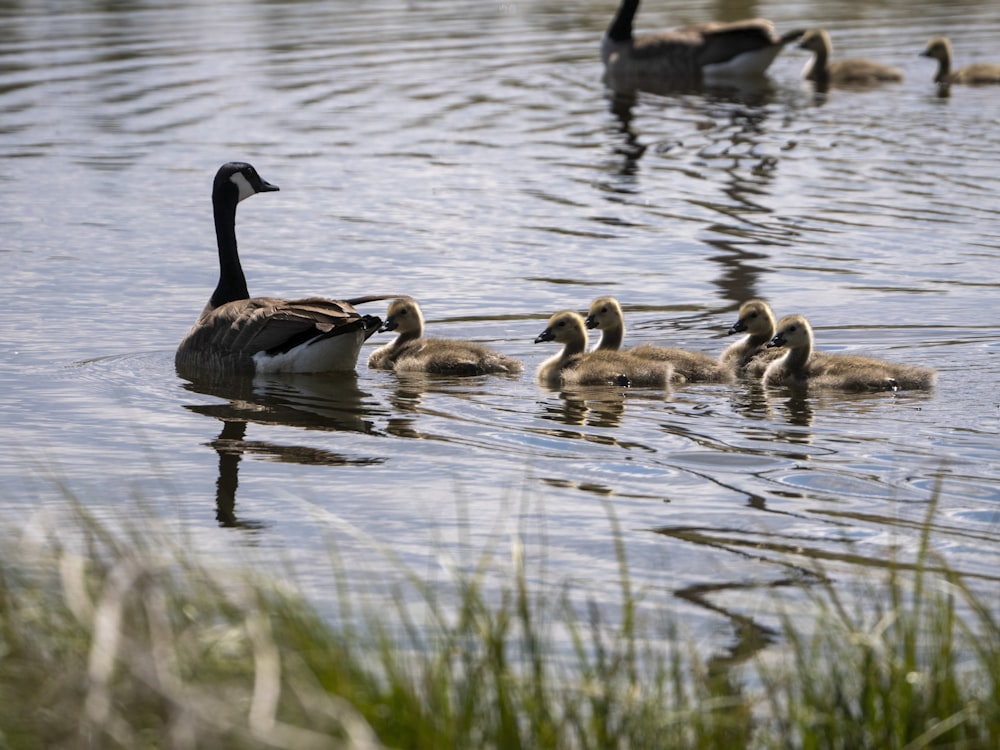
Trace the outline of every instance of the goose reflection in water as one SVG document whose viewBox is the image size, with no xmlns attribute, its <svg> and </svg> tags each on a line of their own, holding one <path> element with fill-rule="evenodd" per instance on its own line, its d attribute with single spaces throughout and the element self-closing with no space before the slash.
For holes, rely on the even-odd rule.
<svg viewBox="0 0 1000 750">
<path fill-rule="evenodd" d="M 190 391 L 223 399 L 222 403 L 185 405 L 190 411 L 217 419 L 223 424 L 221 432 L 206 444 L 217 452 L 219 465 L 216 492 L 216 514 L 220 525 L 227 527 L 258 528 L 263 524 L 237 519 L 236 509 L 239 465 L 243 455 L 254 455 L 266 460 L 287 463 L 334 466 L 362 466 L 383 464 L 386 457 L 348 455 L 305 444 L 286 445 L 262 440 L 247 440 L 248 425 L 284 426 L 329 432 L 375 433 L 374 421 L 368 417 L 367 394 L 358 388 L 356 375 L 346 373 L 341 375 L 288 375 L 277 378 L 242 376 L 213 376 L 187 382 L 183 386 Z"/>
</svg>

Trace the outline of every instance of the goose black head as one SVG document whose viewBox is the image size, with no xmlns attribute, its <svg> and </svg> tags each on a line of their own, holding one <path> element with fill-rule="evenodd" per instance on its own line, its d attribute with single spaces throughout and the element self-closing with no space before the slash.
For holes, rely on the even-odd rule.
<svg viewBox="0 0 1000 750">
<path fill-rule="evenodd" d="M 235 197 L 235 202 L 239 202 L 257 193 L 278 191 L 279 187 L 264 180 L 250 163 L 243 162 L 229 162 L 221 166 L 215 177 L 213 188 L 213 195 L 218 196 Z"/>
</svg>

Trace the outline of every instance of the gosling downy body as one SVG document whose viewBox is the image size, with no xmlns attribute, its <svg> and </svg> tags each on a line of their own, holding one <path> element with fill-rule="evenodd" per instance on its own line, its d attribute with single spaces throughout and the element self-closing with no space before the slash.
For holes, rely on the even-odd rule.
<svg viewBox="0 0 1000 750">
<path fill-rule="evenodd" d="M 837 389 L 856 391 L 926 389 L 932 387 L 936 380 L 936 371 L 924 367 L 891 363 L 870 357 L 855 355 L 819 353 L 813 351 L 813 332 L 806 318 L 800 315 L 782 317 L 770 346 L 787 348 L 787 354 L 768 365 L 763 377 L 765 385 L 783 385 Z"/>
<path fill-rule="evenodd" d="M 369 297 L 339 301 L 316 297 L 294 300 L 249 296 L 237 249 L 235 230 L 235 212 L 239 202 L 259 192 L 277 191 L 278 187 L 263 180 L 251 164 L 231 161 L 220 168 L 215 177 L 212 196 L 220 266 L 219 282 L 210 300 L 193 326 L 178 347 L 174 363 L 180 373 L 211 372 L 228 374 L 263 372 L 311 373 L 337 371 L 353 371 L 363 342 L 377 330 L 381 322 L 378 317 L 360 314 L 352 305 L 383 297 Z"/>
<path fill-rule="evenodd" d="M 938 60 L 938 67 L 934 78 L 934 82 L 944 86 L 951 84 L 968 84 L 973 85 L 1000 84 L 1000 64 L 990 63 L 973 63 L 952 71 L 952 47 L 949 39 L 943 35 L 929 40 L 924 51 L 920 55 Z"/>
<path fill-rule="evenodd" d="M 400 298 L 391 302 L 384 322 L 380 328 L 379 332 L 394 331 L 398 334 L 393 341 L 372 353 L 368 361 L 368 367 L 375 369 L 387 369 L 399 372 L 424 372 L 434 374 L 457 376 L 468 376 L 492 374 L 517 375 L 523 370 L 522 362 L 498 353 L 483 345 L 464 340 L 423 337 L 424 319 L 418 303 L 411 298 Z"/>
<path fill-rule="evenodd" d="M 712 22 L 688 26 L 670 31 L 633 35 L 633 22 L 640 0 L 622 0 L 602 40 L 601 55 L 609 84 L 616 88 L 643 88 L 666 83 L 686 84 L 715 79 L 761 77 L 785 45 L 801 36 L 801 29 L 778 36 L 771 22 L 764 19 L 749 19 L 730 23 Z"/>
<path fill-rule="evenodd" d="M 667 388 L 672 376 L 672 366 L 667 362 L 646 360 L 616 351 L 597 351 L 586 354 L 587 332 L 583 316 L 573 311 L 562 311 L 551 316 L 546 327 L 535 339 L 535 343 L 552 341 L 563 345 L 562 351 L 542 364 L 537 371 L 538 380 L 544 384 L 569 386 L 606 385 Z"/>
<path fill-rule="evenodd" d="M 728 335 L 743 333 L 748 334 L 727 347 L 720 356 L 721 364 L 741 374 L 756 376 L 761 376 L 769 363 L 785 353 L 777 349 L 767 348 L 775 334 L 775 318 L 770 307 L 764 300 L 752 299 L 742 304 L 739 309 L 737 321 L 728 329 Z"/>
<path fill-rule="evenodd" d="M 850 58 L 837 61 L 831 61 L 833 46 L 828 32 L 823 29 L 809 29 L 801 39 L 797 47 L 813 52 L 812 59 L 807 63 L 803 72 L 803 77 L 814 82 L 821 88 L 832 85 L 839 86 L 869 87 L 883 83 L 903 81 L 903 73 L 899 68 L 860 58 Z"/>
<path fill-rule="evenodd" d="M 732 380 L 732 370 L 721 365 L 717 359 L 707 354 L 646 343 L 624 350 L 624 354 L 654 361 L 669 362 L 672 366 L 674 382 L 726 382 Z M 625 332 L 624 315 L 619 303 L 614 297 L 606 296 L 595 299 L 591 304 L 585 322 L 587 329 L 595 329 L 601 332 L 600 342 L 594 351 L 617 351 L 621 349 Z"/>
</svg>

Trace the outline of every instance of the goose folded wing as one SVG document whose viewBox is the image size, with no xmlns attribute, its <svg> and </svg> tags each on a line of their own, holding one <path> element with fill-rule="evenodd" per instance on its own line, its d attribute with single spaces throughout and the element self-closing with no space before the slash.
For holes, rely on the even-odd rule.
<svg viewBox="0 0 1000 750">
<path fill-rule="evenodd" d="M 275 354 L 286 352 L 314 338 L 345 334 L 365 327 L 366 319 L 346 303 L 319 298 L 296 300 L 265 299 L 249 300 L 224 333 L 228 346 L 237 351 L 242 351 L 250 355 L 260 352 Z"/>
</svg>

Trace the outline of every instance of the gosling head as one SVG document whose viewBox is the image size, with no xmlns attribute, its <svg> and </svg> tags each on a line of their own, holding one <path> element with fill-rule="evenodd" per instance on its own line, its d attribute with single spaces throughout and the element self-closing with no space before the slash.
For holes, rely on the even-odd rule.
<svg viewBox="0 0 1000 750">
<path fill-rule="evenodd" d="M 924 51 L 920 53 L 920 56 L 928 57 L 941 61 L 948 61 L 951 57 L 951 45 L 949 39 L 943 36 L 939 36 L 930 39 L 927 43 Z"/>
<path fill-rule="evenodd" d="M 402 335 L 415 333 L 420 334 L 423 329 L 424 322 L 420 308 L 415 300 L 407 298 L 402 298 L 391 301 L 385 319 L 378 331 L 383 332 L 395 331 Z"/>
<path fill-rule="evenodd" d="M 828 32 L 823 29 L 809 29 L 801 38 L 798 47 L 815 53 L 819 53 L 824 51 L 828 52 L 832 45 Z"/>
<path fill-rule="evenodd" d="M 619 303 L 614 297 L 604 296 L 596 299 L 591 303 L 585 323 L 587 329 L 603 330 L 621 326 L 623 321 L 623 314 Z"/>
<path fill-rule="evenodd" d="M 728 331 L 728 335 L 742 332 L 746 332 L 752 335 L 772 335 L 775 326 L 773 314 L 768 304 L 762 300 L 754 299 L 742 304 L 738 313 L 738 319 Z"/>
<path fill-rule="evenodd" d="M 261 177 L 253 166 L 245 162 L 229 162 L 221 166 L 215 177 L 213 187 L 213 197 L 219 198 L 224 197 L 233 202 L 237 203 L 259 192 L 267 192 L 278 191 L 279 187 L 266 181 Z"/>
<path fill-rule="evenodd" d="M 812 332 L 808 321 L 801 315 L 785 316 L 778 322 L 776 334 L 768 345 L 768 348 L 786 346 L 792 349 L 807 347 L 812 347 Z"/>
<path fill-rule="evenodd" d="M 545 329 L 535 338 L 534 343 L 548 342 L 552 341 L 566 345 L 585 346 L 586 338 L 586 330 L 583 316 L 575 312 L 567 310 L 555 314 L 551 316 Z"/>
</svg>

